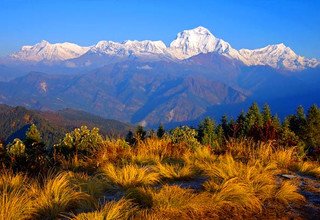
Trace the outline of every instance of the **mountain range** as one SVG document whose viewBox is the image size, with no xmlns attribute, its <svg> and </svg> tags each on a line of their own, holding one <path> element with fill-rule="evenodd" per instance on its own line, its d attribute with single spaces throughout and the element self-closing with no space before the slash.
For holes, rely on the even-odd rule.
<svg viewBox="0 0 320 220">
<path fill-rule="evenodd" d="M 298 104 L 308 105 L 319 102 L 320 62 L 316 59 L 310 59 L 296 54 L 293 50 L 281 43 L 254 50 L 244 49 L 236 50 L 227 42 L 214 36 L 210 31 L 203 27 L 198 27 L 193 29 L 180 32 L 168 47 L 163 41 L 126 41 L 122 42 L 100 41 L 96 45 L 85 47 L 70 43 L 60 43 L 54 44 L 44 41 L 32 46 L 23 46 L 21 50 L 1 60 L 0 72 L 0 102 L 12 105 L 22 105 L 30 108 L 44 110 L 57 110 L 69 107 L 86 111 L 105 117 L 150 126 L 157 126 L 160 122 L 170 124 L 190 122 L 199 120 L 207 115 L 218 117 L 223 113 L 228 113 L 242 109 L 249 105 L 252 101 L 267 102 L 276 106 L 275 110 L 281 115 L 291 113 Z"/>
</svg>

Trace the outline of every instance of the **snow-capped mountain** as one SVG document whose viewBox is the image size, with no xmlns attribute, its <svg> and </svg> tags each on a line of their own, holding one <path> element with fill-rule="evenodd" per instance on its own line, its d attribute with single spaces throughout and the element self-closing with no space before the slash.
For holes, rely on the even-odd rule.
<svg viewBox="0 0 320 220">
<path fill-rule="evenodd" d="M 314 68 L 320 64 L 319 60 L 313 59 L 308 59 L 298 55 L 290 48 L 283 44 L 269 45 L 263 48 L 251 50 L 245 49 L 237 50 L 231 47 L 231 45 L 223 40 L 216 37 L 207 29 L 201 26 L 196 28 L 178 33 L 177 38 L 173 41 L 168 49 L 172 55 L 178 59 L 185 59 L 203 53 L 215 52 L 224 56 L 242 61 L 245 64 L 249 66 L 260 65 L 265 65 L 280 69 L 297 70 L 301 70 L 307 68 Z"/>
<path fill-rule="evenodd" d="M 11 57 L 11 58 L 22 61 L 32 61 L 36 62 L 43 61 L 62 61 L 78 57 L 82 55 L 87 52 L 90 48 L 91 47 L 82 47 L 78 45 L 71 43 L 66 43 L 68 42 L 62 43 L 50 44 L 50 43 L 44 40 L 32 46 L 23 46 L 20 51 L 9 56 Z"/>
<path fill-rule="evenodd" d="M 312 68 L 319 66 L 320 62 L 315 59 L 308 59 L 298 55 L 288 47 L 283 44 L 270 45 L 263 48 L 251 50 L 247 49 L 236 50 L 227 42 L 214 36 L 209 30 L 200 26 L 190 30 L 185 30 L 177 34 L 176 40 L 171 41 L 169 48 L 161 41 L 154 41 L 146 40 L 142 41 L 130 40 L 122 42 L 104 41 L 99 41 L 96 45 L 89 47 L 83 47 L 70 43 L 61 43 L 53 44 L 43 41 L 33 46 L 23 46 L 20 51 L 9 56 L 15 60 L 40 62 L 41 61 L 66 61 L 77 58 L 79 59 L 81 64 L 89 65 L 106 63 L 115 62 L 123 60 L 127 58 L 134 57 L 142 58 L 145 60 L 183 60 L 202 53 L 217 53 L 229 58 L 238 60 L 249 66 L 258 65 L 265 65 L 280 69 L 294 70 L 301 70 L 307 68 Z M 77 62 L 72 61 L 68 64 L 77 65 Z M 102 62 L 104 60 L 107 62 Z"/>
<path fill-rule="evenodd" d="M 199 26 L 199 27 L 189 30 L 185 30 L 177 34 L 177 36 L 175 40 L 171 42 L 169 50 L 171 54 L 175 57 L 179 59 L 185 59 L 203 53 L 216 52 L 231 58 L 238 58 L 239 56 L 238 51 L 232 48 L 229 43 L 226 42 L 221 39 L 217 38 L 207 29 L 203 27 Z"/>
<path fill-rule="evenodd" d="M 239 50 L 241 61 L 250 66 L 255 65 L 266 65 L 270 66 L 274 68 L 282 68 L 292 70 L 300 70 L 309 67 L 313 68 L 320 64 L 316 59 L 308 59 L 298 55 L 290 48 L 281 43 L 282 44 L 270 45 L 263 48 L 253 50 L 243 49 Z"/>
<path fill-rule="evenodd" d="M 135 41 L 128 40 L 121 43 L 110 41 L 101 41 L 99 42 L 88 51 L 88 53 L 93 53 L 101 55 L 115 56 L 123 58 L 124 57 L 134 56 L 139 57 L 158 57 L 162 55 L 164 56 L 168 56 L 167 49 L 166 45 L 161 41 L 153 41 L 147 40 L 141 41 L 133 40 Z"/>
</svg>

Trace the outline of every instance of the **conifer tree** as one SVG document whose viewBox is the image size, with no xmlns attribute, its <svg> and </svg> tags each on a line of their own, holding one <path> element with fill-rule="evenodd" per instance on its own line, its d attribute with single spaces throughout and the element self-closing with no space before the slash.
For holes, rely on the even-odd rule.
<svg viewBox="0 0 320 220">
<path fill-rule="evenodd" d="M 262 115 L 264 124 L 272 120 L 272 117 L 271 110 L 268 104 L 265 104 L 263 108 Z"/>
<path fill-rule="evenodd" d="M 259 137 L 261 132 L 260 129 L 262 128 L 263 124 L 263 118 L 261 114 L 260 110 L 257 103 L 253 103 L 250 107 L 246 115 L 245 126 L 245 133 L 249 136 L 253 137 L 256 139 L 260 139 L 260 137 Z"/>
<path fill-rule="evenodd" d="M 146 136 L 146 131 L 145 131 L 143 126 L 142 125 L 138 125 L 136 128 L 135 133 L 135 135 L 134 135 L 137 140 L 144 140 Z"/>
<path fill-rule="evenodd" d="M 304 110 L 302 106 L 300 106 L 297 108 L 296 115 L 289 117 L 290 125 L 290 129 L 297 134 L 300 138 L 300 139 L 305 141 L 306 140 L 306 136 L 307 122 L 306 116 L 304 112 Z"/>
<path fill-rule="evenodd" d="M 225 139 L 225 137 L 223 129 L 221 125 L 218 125 L 216 128 L 215 134 L 216 132 L 216 138 L 219 145 L 221 147 L 223 146 Z"/>
<path fill-rule="evenodd" d="M 307 122 L 307 127 L 306 131 L 307 143 L 308 147 L 309 147 L 313 148 L 316 152 L 320 152 L 320 110 L 316 105 L 312 105 L 308 111 L 306 120 Z"/>
<path fill-rule="evenodd" d="M 223 131 L 225 137 L 228 137 L 230 134 L 230 130 L 229 126 L 228 119 L 227 115 L 223 115 L 221 121 L 221 127 Z"/>
<path fill-rule="evenodd" d="M 244 137 L 246 135 L 245 130 L 245 120 L 246 120 L 244 111 L 241 111 L 241 112 L 236 121 L 237 127 L 238 125 L 237 137 Z"/>
<path fill-rule="evenodd" d="M 290 130 L 290 123 L 288 118 L 286 118 L 283 123 L 282 126 L 280 137 L 278 141 L 279 145 L 281 146 L 290 147 L 294 146 L 298 146 L 298 145 L 300 141 L 298 137 L 295 133 Z"/>
<path fill-rule="evenodd" d="M 157 136 L 158 138 L 162 138 L 164 136 L 165 132 L 164 126 L 161 124 L 160 124 L 157 130 Z"/>
<path fill-rule="evenodd" d="M 135 144 L 135 140 L 133 132 L 130 130 L 127 134 L 125 138 L 125 141 L 131 145 L 134 145 Z"/>
<path fill-rule="evenodd" d="M 215 124 L 213 120 L 211 118 L 207 117 L 199 124 L 198 133 L 199 139 L 202 144 L 207 145 L 214 146 L 215 138 Z"/>
</svg>

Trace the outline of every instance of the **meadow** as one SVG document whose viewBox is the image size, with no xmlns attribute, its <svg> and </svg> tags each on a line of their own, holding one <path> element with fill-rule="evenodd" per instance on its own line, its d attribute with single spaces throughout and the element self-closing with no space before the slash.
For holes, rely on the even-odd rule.
<svg viewBox="0 0 320 220">
<path fill-rule="evenodd" d="M 147 134 L 140 127 L 130 139 L 101 137 L 97 128 L 91 130 L 84 126 L 66 134 L 65 138 L 52 148 L 47 148 L 41 141 L 40 133 L 33 124 L 27 132 L 26 140 L 16 140 L 8 146 L 1 145 L 0 152 L 2 167 L 0 177 L 0 220 L 27 219 L 74 219 L 78 220 L 127 219 L 277 219 L 312 219 L 319 215 L 320 183 L 320 163 L 298 146 L 281 145 L 281 140 L 256 140 L 252 137 L 227 137 L 221 143 L 217 137 L 212 138 L 210 144 L 204 143 L 206 139 L 196 139 L 202 131 L 183 126 L 169 132 L 158 130 L 157 134 L 151 132 Z"/>
</svg>

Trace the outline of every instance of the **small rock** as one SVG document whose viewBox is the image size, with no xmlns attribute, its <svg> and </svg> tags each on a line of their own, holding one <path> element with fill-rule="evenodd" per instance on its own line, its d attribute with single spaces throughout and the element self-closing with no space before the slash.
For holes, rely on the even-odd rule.
<svg viewBox="0 0 320 220">
<path fill-rule="evenodd" d="M 280 174 L 280 176 L 286 178 L 286 179 L 290 179 L 297 178 L 297 176 L 289 174 Z"/>
</svg>

